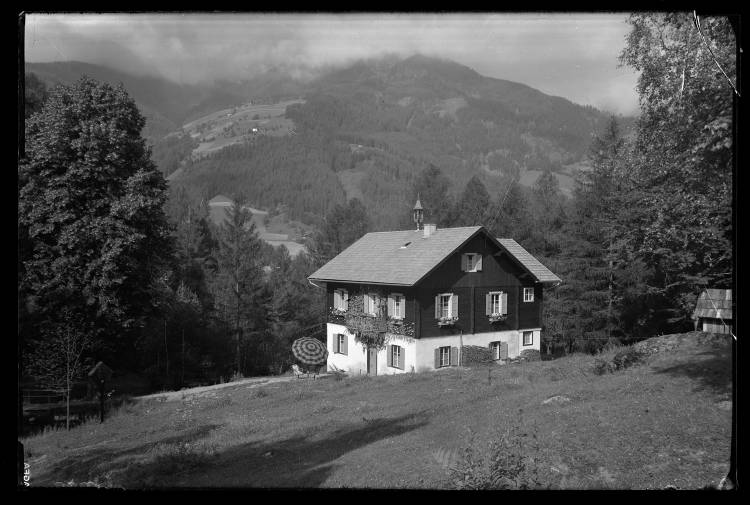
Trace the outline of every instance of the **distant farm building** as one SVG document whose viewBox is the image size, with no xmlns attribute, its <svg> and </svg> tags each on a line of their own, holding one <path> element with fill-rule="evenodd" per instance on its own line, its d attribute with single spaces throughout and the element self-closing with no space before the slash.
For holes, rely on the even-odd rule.
<svg viewBox="0 0 750 505">
<path fill-rule="evenodd" d="M 693 318 L 696 330 L 713 333 L 730 334 L 732 330 L 732 321 L 733 317 L 732 304 L 732 290 L 728 289 L 706 289 L 701 294 L 697 301 L 695 311 L 694 309 Z"/>
</svg>

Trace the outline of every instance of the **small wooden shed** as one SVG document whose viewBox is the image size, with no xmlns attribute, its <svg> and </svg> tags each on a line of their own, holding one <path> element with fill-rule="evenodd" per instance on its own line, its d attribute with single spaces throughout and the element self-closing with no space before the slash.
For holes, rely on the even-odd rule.
<svg viewBox="0 0 750 505">
<path fill-rule="evenodd" d="M 696 330 L 713 333 L 729 334 L 732 330 L 732 321 L 733 317 L 732 304 L 732 289 L 705 289 L 697 300 L 696 307 L 693 314 L 693 318 Z"/>
</svg>

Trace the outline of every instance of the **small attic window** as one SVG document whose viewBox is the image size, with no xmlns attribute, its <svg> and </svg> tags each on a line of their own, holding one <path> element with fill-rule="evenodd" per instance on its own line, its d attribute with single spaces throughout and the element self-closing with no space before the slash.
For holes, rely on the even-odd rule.
<svg viewBox="0 0 750 505">
<path fill-rule="evenodd" d="M 402 246 L 399 247 L 402 249 L 404 249 L 412 243 L 410 242 L 412 241 L 404 243 Z"/>
</svg>

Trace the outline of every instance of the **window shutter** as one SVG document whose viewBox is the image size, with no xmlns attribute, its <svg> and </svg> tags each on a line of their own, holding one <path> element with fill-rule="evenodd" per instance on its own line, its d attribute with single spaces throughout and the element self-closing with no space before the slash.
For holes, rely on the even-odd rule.
<svg viewBox="0 0 750 505">
<path fill-rule="evenodd" d="M 486 303 L 486 307 L 485 314 L 489 316 L 490 315 L 492 314 L 492 297 L 491 293 L 487 293 L 485 297 Z"/>
<path fill-rule="evenodd" d="M 508 293 L 505 292 L 501 293 L 501 314 L 507 314 L 507 294 Z"/>
<path fill-rule="evenodd" d="M 458 348 L 456 347 L 451 347 L 450 352 L 450 366 L 457 366 L 458 364 Z"/>
<path fill-rule="evenodd" d="M 458 317 L 458 296 L 454 293 L 451 297 L 451 316 L 454 317 Z"/>
<path fill-rule="evenodd" d="M 369 294 L 364 294 L 363 298 L 364 308 L 364 312 L 366 313 L 370 313 L 371 303 L 370 298 L 371 298 Z"/>
<path fill-rule="evenodd" d="M 387 349 L 387 366 L 392 367 L 393 365 L 393 346 L 388 344 Z"/>
<path fill-rule="evenodd" d="M 478 256 L 476 268 L 476 271 L 482 271 L 482 255 L 480 254 L 481 255 L 476 255 Z"/>
<path fill-rule="evenodd" d="M 334 352 L 338 353 L 341 352 L 340 345 L 340 338 L 339 334 L 334 334 L 335 342 L 333 348 L 334 346 Z"/>
<path fill-rule="evenodd" d="M 349 298 L 348 291 L 344 290 L 342 290 L 343 298 L 343 309 L 346 311 L 348 311 L 348 304 Z"/>
<path fill-rule="evenodd" d="M 507 359 L 508 357 L 508 343 L 506 342 L 501 342 L 500 345 L 500 359 Z"/>
<path fill-rule="evenodd" d="M 404 371 L 405 367 L 405 353 L 406 349 L 405 347 L 401 347 L 400 351 L 400 355 L 398 368 L 399 368 Z"/>
<path fill-rule="evenodd" d="M 436 348 L 434 352 L 435 360 L 434 366 L 435 368 L 436 369 L 440 367 L 440 348 Z"/>
<path fill-rule="evenodd" d="M 346 336 L 344 336 L 342 349 L 344 349 L 341 352 L 346 355 L 348 355 L 348 337 Z"/>
<path fill-rule="evenodd" d="M 440 297 L 439 295 L 435 297 L 435 319 L 439 319 L 440 315 Z"/>
<path fill-rule="evenodd" d="M 340 306 L 340 302 L 341 294 L 339 290 L 334 290 L 333 295 L 333 302 L 334 308 L 339 308 Z"/>
<path fill-rule="evenodd" d="M 461 259 L 461 270 L 465 272 L 466 271 L 468 270 L 468 257 L 466 254 L 462 254 Z"/>
<path fill-rule="evenodd" d="M 390 316 L 394 316 L 395 314 L 395 301 L 393 295 L 389 295 L 387 300 L 388 308 L 387 308 L 389 317 Z"/>
</svg>

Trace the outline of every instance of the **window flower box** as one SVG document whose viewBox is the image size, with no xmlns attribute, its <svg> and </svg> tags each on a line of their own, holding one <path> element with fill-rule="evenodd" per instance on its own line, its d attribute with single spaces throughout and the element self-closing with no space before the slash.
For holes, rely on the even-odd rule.
<svg viewBox="0 0 750 505">
<path fill-rule="evenodd" d="M 507 314 L 491 314 L 488 318 L 490 323 L 501 322 L 503 322 L 507 320 Z"/>
<path fill-rule="evenodd" d="M 389 319 L 389 323 L 396 325 L 401 325 L 403 324 L 403 320 L 402 318 L 398 318 L 392 317 L 390 318 Z"/>
<path fill-rule="evenodd" d="M 331 310 L 331 314 L 334 316 L 344 316 L 348 313 L 346 312 L 348 311 L 335 308 L 332 308 Z"/>
<path fill-rule="evenodd" d="M 442 327 L 445 326 L 453 326 L 456 322 L 458 319 L 458 317 L 441 317 L 440 319 L 439 317 L 437 324 Z"/>
</svg>

